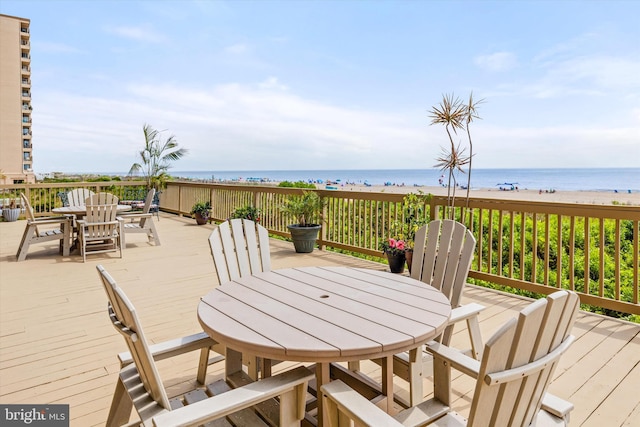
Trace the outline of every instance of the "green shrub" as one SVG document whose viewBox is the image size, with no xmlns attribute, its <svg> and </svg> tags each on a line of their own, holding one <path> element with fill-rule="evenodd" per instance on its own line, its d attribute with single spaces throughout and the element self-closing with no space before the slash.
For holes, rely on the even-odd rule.
<svg viewBox="0 0 640 427">
<path fill-rule="evenodd" d="M 231 214 L 230 218 L 233 219 L 241 218 L 242 219 L 247 219 L 256 222 L 260 222 L 261 218 L 261 211 L 259 208 L 249 205 L 245 205 L 245 206 L 235 209 Z"/>
<path fill-rule="evenodd" d="M 289 182 L 291 181 L 283 181 L 278 184 L 279 187 L 294 188 L 304 188 L 315 189 L 316 187 L 315 185 L 311 183 L 307 183 L 303 181 Z"/>
</svg>

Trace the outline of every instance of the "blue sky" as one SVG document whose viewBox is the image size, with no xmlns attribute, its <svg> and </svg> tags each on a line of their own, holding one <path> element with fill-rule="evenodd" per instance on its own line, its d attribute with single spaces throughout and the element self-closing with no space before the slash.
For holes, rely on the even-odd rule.
<svg viewBox="0 0 640 427">
<path fill-rule="evenodd" d="M 636 1 L 322 1 L 65 1 L 1 0 L 0 13 L 31 19 L 34 171 L 91 172 L 128 171 L 143 143 L 142 126 L 147 123 L 174 136 L 190 153 L 175 164 L 174 170 L 240 170 L 432 168 L 448 140 L 443 126 L 430 126 L 428 112 L 445 94 L 486 99 L 478 111 L 482 119 L 472 126 L 476 168 L 590 167 L 640 167 L 640 2 Z"/>
</svg>

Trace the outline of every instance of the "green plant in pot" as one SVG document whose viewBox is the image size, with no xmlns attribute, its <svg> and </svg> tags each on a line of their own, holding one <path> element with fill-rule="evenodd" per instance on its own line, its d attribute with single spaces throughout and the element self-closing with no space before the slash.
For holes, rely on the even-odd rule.
<svg viewBox="0 0 640 427">
<path fill-rule="evenodd" d="M 320 221 L 321 216 L 325 203 L 323 199 L 315 192 L 311 191 L 306 191 L 301 195 L 291 195 L 280 208 L 282 212 L 293 218 L 298 222 L 287 226 L 291 234 L 295 249 L 297 253 L 309 253 L 313 251 L 321 225 L 313 221 Z"/>
<path fill-rule="evenodd" d="M 245 219 L 253 221 L 257 223 L 260 223 L 262 213 L 260 208 L 255 207 L 251 205 L 246 205 L 235 209 L 231 214 L 230 219 Z"/>
<path fill-rule="evenodd" d="M 209 201 L 198 201 L 193 205 L 190 213 L 194 216 L 198 225 L 203 225 L 207 223 L 210 217 L 211 213 L 211 205 Z"/>
</svg>

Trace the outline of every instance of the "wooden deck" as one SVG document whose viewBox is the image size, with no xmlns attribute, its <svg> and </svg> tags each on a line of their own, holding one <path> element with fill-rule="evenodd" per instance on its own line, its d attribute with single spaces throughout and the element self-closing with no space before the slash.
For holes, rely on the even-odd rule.
<svg viewBox="0 0 640 427">
<path fill-rule="evenodd" d="M 156 342 L 200 331 L 196 315 L 196 307 L 200 297 L 217 284 L 207 241 L 212 225 L 196 226 L 193 219 L 161 214 L 161 219 L 156 223 L 162 244 L 159 248 L 147 243 L 145 235 L 128 235 L 123 258 L 118 258 L 117 253 L 89 255 L 86 264 L 78 254 L 67 257 L 58 256 L 56 242 L 33 245 L 25 262 L 16 262 L 15 254 L 26 222 L 0 223 L 0 403 L 59 403 L 70 404 L 71 426 L 104 425 L 119 367 L 115 354 L 126 349 L 123 340 L 113 329 L 106 314 L 107 301 L 94 266 L 102 264 L 134 302 L 149 339 Z M 553 393 L 574 403 L 571 424 L 575 426 L 640 426 L 640 326 L 582 312 L 573 333 L 579 338 L 563 357 L 550 389 Z M 482 333 L 485 340 L 503 322 L 527 304 L 528 300 L 469 286 L 464 300 L 478 302 L 488 307 L 480 316 Z M 310 254 L 295 254 L 291 243 L 271 240 L 272 268 L 320 265 L 348 265 L 382 269 L 386 266 L 350 257 L 317 250 Z M 198 354 L 194 353 L 175 360 L 160 362 L 160 373 L 169 385 L 170 392 L 179 390 L 184 385 L 195 380 Z M 453 387 L 457 394 L 456 409 L 464 413 L 470 405 L 473 383 L 464 377 L 457 377 Z M 221 363 L 210 367 L 208 381 L 222 375 Z M 373 378 L 380 374 L 372 363 L 362 367 Z M 465 347 L 463 332 L 454 336 L 454 343 Z M 430 394 L 433 385 L 425 378 L 425 392 Z M 406 396 L 406 384 L 398 379 L 397 385 Z"/>
</svg>

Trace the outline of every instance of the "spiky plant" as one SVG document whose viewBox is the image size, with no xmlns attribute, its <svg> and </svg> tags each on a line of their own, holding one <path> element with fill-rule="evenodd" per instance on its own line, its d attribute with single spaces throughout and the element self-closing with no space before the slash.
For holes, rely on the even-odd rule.
<svg viewBox="0 0 640 427">
<path fill-rule="evenodd" d="M 483 102 L 483 100 L 474 102 L 472 92 L 470 96 L 468 104 L 464 103 L 452 93 L 443 95 L 442 101 L 430 110 L 431 125 L 438 124 L 445 125 L 445 129 L 450 143 L 450 149 L 443 148 L 435 166 L 448 171 L 448 184 L 447 201 L 450 209 L 449 216 L 453 218 L 456 185 L 457 181 L 455 175 L 456 170 L 465 173 L 464 166 L 468 164 L 467 195 L 467 207 L 468 209 L 470 182 L 471 182 L 471 161 L 473 154 L 470 128 L 470 124 L 475 118 L 479 119 L 476 110 L 477 105 Z M 466 155 L 466 149 L 461 147 L 460 143 L 456 146 L 453 135 L 457 135 L 457 129 L 466 130 L 469 141 L 469 155 Z"/>
<path fill-rule="evenodd" d="M 157 190 L 161 190 L 164 186 L 169 176 L 167 172 L 171 165 L 171 162 L 178 160 L 187 154 L 188 150 L 179 147 L 174 135 L 172 135 L 164 141 L 160 139 L 160 132 L 149 125 L 145 123 L 143 130 L 145 141 L 144 147 L 139 153 L 141 163 L 136 162 L 131 167 L 128 174 L 131 175 L 141 172 L 145 178 L 148 190 L 153 187 Z"/>
<path fill-rule="evenodd" d="M 466 123 L 466 130 L 468 138 L 469 144 L 469 162 L 467 178 L 466 201 L 466 207 L 465 211 L 468 210 L 469 204 L 471 181 L 472 162 L 473 154 L 473 146 L 470 129 L 470 125 L 474 119 L 481 119 L 477 112 L 476 108 L 480 104 L 484 102 L 484 98 L 474 102 L 473 95 L 472 91 L 469 96 L 469 100 L 465 107 Z M 463 222 L 464 220 L 464 212 L 463 214 Z"/>
<path fill-rule="evenodd" d="M 444 125 L 450 142 L 450 150 L 443 149 L 443 155 L 438 159 L 438 164 L 443 170 L 448 169 L 448 175 L 447 204 L 452 207 L 455 196 L 455 186 L 452 186 L 452 180 L 455 184 L 454 172 L 455 168 L 450 166 L 455 159 L 456 148 L 451 131 L 457 135 L 457 129 L 464 129 L 465 111 L 465 105 L 453 94 L 444 94 L 442 100 L 439 105 L 433 106 L 430 112 L 431 125 L 438 124 Z"/>
</svg>

